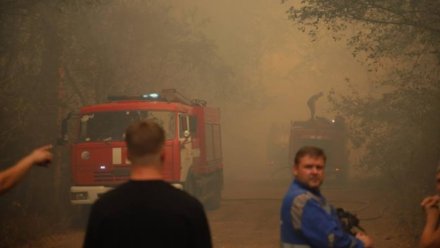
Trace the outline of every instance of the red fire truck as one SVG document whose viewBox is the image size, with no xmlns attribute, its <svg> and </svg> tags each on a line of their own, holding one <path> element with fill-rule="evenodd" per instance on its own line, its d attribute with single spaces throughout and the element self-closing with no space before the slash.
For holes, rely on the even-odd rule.
<svg viewBox="0 0 440 248">
<path fill-rule="evenodd" d="M 347 179 L 348 171 L 348 155 L 346 130 L 343 118 L 341 117 L 337 117 L 332 120 L 320 117 L 316 117 L 307 121 L 299 121 L 291 122 L 289 145 L 289 163 L 293 165 L 296 152 L 303 146 L 315 146 L 324 150 L 327 156 L 326 169 L 326 178 L 331 182 L 343 182 Z"/>
<path fill-rule="evenodd" d="M 223 168 L 221 134 L 220 113 L 218 108 L 208 107 L 205 100 L 189 100 L 174 89 L 169 89 L 156 93 L 150 93 L 138 96 L 125 96 L 109 97 L 109 102 L 101 104 L 82 107 L 79 113 L 79 138 L 71 147 L 71 166 L 73 185 L 70 190 L 72 204 L 91 204 L 102 194 L 129 179 L 130 164 L 127 158 L 127 152 L 124 140 L 124 133 L 127 126 L 134 121 L 146 119 L 154 120 L 162 126 L 166 132 L 164 172 L 164 178 L 176 187 L 187 191 L 195 196 L 209 209 L 219 208 L 223 183 Z"/>
</svg>

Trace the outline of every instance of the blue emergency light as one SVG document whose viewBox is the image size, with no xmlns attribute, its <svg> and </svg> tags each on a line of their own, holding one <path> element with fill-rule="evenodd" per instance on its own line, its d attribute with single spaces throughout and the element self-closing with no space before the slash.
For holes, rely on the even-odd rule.
<svg viewBox="0 0 440 248">
<path fill-rule="evenodd" d="M 175 102 L 184 103 L 182 104 L 201 106 L 206 106 L 206 101 L 198 99 L 191 100 L 187 98 L 174 89 L 164 89 L 159 93 L 155 92 L 147 93 L 141 95 L 135 96 L 109 96 L 108 99 L 110 101 L 126 101 L 133 100 L 154 101 Z"/>
</svg>

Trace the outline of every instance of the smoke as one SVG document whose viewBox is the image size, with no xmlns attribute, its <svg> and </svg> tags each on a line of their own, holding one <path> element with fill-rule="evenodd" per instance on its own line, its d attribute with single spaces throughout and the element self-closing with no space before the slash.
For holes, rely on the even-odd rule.
<svg viewBox="0 0 440 248">
<path fill-rule="evenodd" d="M 191 13 L 201 20 L 200 29 L 216 44 L 219 55 L 232 69 L 237 79 L 237 88 L 242 91 L 241 98 L 233 100 L 215 99 L 214 103 L 221 107 L 222 113 L 224 159 L 225 167 L 225 180 L 249 180 L 253 181 L 264 180 L 285 180 L 289 173 L 287 161 L 288 154 L 278 153 L 282 162 L 274 166 L 268 158 L 268 138 L 271 127 L 275 126 L 279 128 L 282 141 L 287 147 L 290 121 L 306 120 L 310 116 L 306 103 L 307 99 L 318 92 L 328 93 L 332 89 L 340 93 L 346 92 L 347 86 L 346 78 L 350 79 L 351 84 L 366 91 L 370 90 L 369 84 L 371 79 L 365 66 L 353 58 L 349 50 L 344 42 L 335 42 L 328 33 L 322 32 L 314 42 L 304 33 L 295 28 L 285 14 L 286 6 L 272 1 L 231 1 L 209 2 L 201 0 L 191 1 L 173 1 L 174 11 L 184 17 L 186 13 Z M 335 115 L 330 110 L 328 101 L 323 97 L 317 103 L 316 115 L 329 118 Z"/>
</svg>

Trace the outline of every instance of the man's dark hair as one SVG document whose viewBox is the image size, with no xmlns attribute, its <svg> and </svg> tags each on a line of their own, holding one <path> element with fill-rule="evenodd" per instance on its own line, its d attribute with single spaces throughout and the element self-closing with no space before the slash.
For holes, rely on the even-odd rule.
<svg viewBox="0 0 440 248">
<path fill-rule="evenodd" d="M 305 146 L 303 147 L 297 151 L 294 161 L 295 165 L 298 165 L 302 157 L 303 158 L 305 156 L 309 156 L 315 158 L 320 158 L 320 157 L 324 159 L 324 163 L 326 160 L 326 156 L 323 150 L 320 148 L 312 146 Z"/>
<path fill-rule="evenodd" d="M 158 124 L 150 120 L 145 120 L 132 123 L 126 130 L 125 140 L 127 145 L 128 152 L 132 155 L 138 157 L 142 157 L 148 155 L 157 154 L 162 148 L 164 144 L 165 140 L 165 132 L 162 127 Z"/>
</svg>

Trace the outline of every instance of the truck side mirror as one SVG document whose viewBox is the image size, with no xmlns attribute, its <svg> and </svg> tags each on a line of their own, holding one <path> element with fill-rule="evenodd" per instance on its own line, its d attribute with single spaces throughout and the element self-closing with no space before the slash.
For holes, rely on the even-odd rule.
<svg viewBox="0 0 440 248">
<path fill-rule="evenodd" d="M 185 139 L 188 139 L 190 136 L 190 131 L 189 130 L 185 130 L 183 135 Z"/>
<path fill-rule="evenodd" d="M 60 135 L 61 135 L 57 140 L 57 144 L 59 145 L 63 145 L 67 143 L 68 139 L 68 122 L 69 120 L 72 116 L 73 112 L 69 112 L 69 114 L 62 120 L 61 125 L 61 131 Z"/>
</svg>

